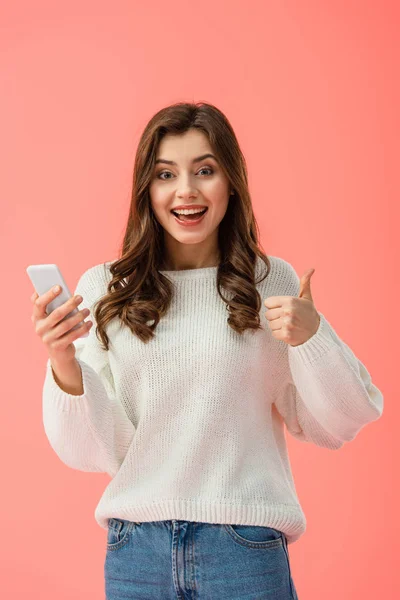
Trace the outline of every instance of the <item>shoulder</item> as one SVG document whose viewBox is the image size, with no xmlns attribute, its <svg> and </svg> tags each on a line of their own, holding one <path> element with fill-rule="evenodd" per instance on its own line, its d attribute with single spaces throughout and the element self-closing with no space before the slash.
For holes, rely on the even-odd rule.
<svg viewBox="0 0 400 600">
<path fill-rule="evenodd" d="M 284 295 L 297 296 L 299 291 L 300 281 L 295 269 L 289 261 L 277 256 L 267 255 L 271 267 L 267 277 L 260 283 L 264 288 L 267 287 L 270 295 Z M 262 273 L 266 272 L 266 267 L 264 262 L 259 257 L 258 259 L 260 265 L 259 269 Z"/>
<path fill-rule="evenodd" d="M 111 280 L 112 276 L 109 268 L 113 263 L 115 261 L 108 261 L 101 263 L 97 264 L 90 267 L 83 273 L 82 277 L 89 278 L 94 278 L 96 281 L 103 282 Z"/>
<path fill-rule="evenodd" d="M 107 288 L 109 281 L 113 278 L 109 268 L 113 261 L 108 261 L 106 262 L 97 264 L 89 267 L 81 274 L 76 287 L 75 294 L 79 294 L 91 304 L 107 293 Z"/>
</svg>

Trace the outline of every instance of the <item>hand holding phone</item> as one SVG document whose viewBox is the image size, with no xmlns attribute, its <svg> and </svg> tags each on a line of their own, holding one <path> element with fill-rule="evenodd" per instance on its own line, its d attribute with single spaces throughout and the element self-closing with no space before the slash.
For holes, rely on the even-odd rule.
<svg viewBox="0 0 400 600">
<path fill-rule="evenodd" d="M 90 328 L 94 324 L 90 321 L 86 322 L 84 320 L 91 312 L 87 309 L 79 311 L 77 307 L 83 300 L 72 296 L 58 267 L 54 264 L 47 265 L 30 265 L 26 270 L 36 290 L 30 299 L 34 304 L 31 319 L 35 326 L 35 330 L 47 348 L 50 358 L 58 363 L 72 361 L 75 357 L 75 347 L 72 342 L 81 337 L 88 337 Z M 55 285 L 59 285 L 61 289 L 57 292 L 53 289 Z"/>
</svg>

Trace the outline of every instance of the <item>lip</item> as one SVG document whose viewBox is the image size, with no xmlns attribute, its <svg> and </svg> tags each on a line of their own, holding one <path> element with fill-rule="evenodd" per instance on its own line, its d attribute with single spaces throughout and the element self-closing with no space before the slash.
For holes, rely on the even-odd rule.
<svg viewBox="0 0 400 600">
<path fill-rule="evenodd" d="M 204 205 L 193 205 L 187 204 L 189 205 L 181 205 L 177 206 L 170 210 L 187 209 L 197 209 L 208 208 Z"/>
<path fill-rule="evenodd" d="M 201 215 L 201 217 L 195 220 L 190 221 L 186 221 L 184 222 L 179 220 L 179 218 L 175 216 L 171 211 L 171 213 L 177 223 L 182 226 L 187 227 L 192 227 L 202 222 L 203 218 L 204 219 L 208 212 L 208 210 L 206 210 L 204 214 Z"/>
</svg>

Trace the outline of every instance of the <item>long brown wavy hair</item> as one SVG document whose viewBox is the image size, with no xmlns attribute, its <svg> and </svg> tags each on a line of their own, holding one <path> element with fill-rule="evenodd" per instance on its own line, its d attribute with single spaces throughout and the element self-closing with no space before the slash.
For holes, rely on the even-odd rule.
<svg viewBox="0 0 400 600">
<path fill-rule="evenodd" d="M 218 238 L 220 261 L 217 271 L 217 286 L 219 295 L 225 303 L 229 313 L 227 324 L 241 335 L 246 329 L 261 329 L 259 313 L 262 300 L 255 286 L 259 281 L 263 281 L 270 271 L 270 261 L 261 248 L 259 241 L 259 231 L 253 211 L 249 189 L 246 163 L 231 125 L 222 112 L 210 103 L 187 103 L 181 102 L 163 108 L 153 116 L 145 128 L 139 142 L 134 163 L 132 195 L 127 224 L 118 259 L 111 263 L 109 270 L 113 277 L 108 284 L 107 293 L 95 303 L 94 318 L 97 325 L 96 335 L 101 338 L 104 350 L 109 350 L 109 338 L 104 328 L 114 317 L 118 317 L 140 340 L 147 343 L 154 335 L 154 331 L 163 315 L 167 312 L 172 299 L 173 283 L 159 271 L 164 266 L 164 230 L 157 220 L 151 207 L 149 191 L 159 142 L 167 134 L 182 134 L 194 127 L 208 136 L 209 142 L 234 191 L 229 200 L 227 211 L 219 225 Z M 263 260 L 267 267 L 265 276 L 256 282 L 255 275 L 257 255 Z M 229 299 L 223 295 L 222 287 L 229 293 Z"/>
</svg>

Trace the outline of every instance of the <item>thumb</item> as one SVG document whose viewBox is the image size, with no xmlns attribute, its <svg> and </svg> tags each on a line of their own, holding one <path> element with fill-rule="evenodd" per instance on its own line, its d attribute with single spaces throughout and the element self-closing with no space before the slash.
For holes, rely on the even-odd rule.
<svg viewBox="0 0 400 600">
<path fill-rule="evenodd" d="M 312 268 L 307 270 L 300 279 L 300 283 L 299 298 L 304 298 L 310 300 L 312 303 L 313 301 L 311 290 L 311 278 L 315 271 L 316 270 Z"/>
</svg>

